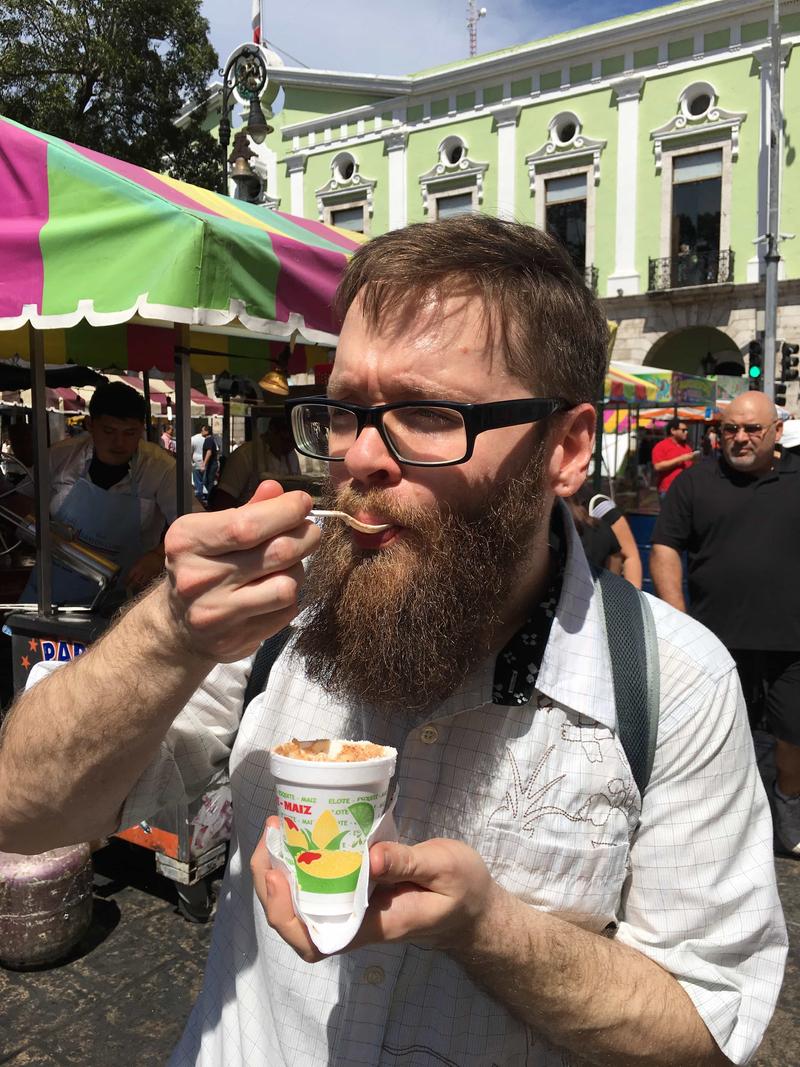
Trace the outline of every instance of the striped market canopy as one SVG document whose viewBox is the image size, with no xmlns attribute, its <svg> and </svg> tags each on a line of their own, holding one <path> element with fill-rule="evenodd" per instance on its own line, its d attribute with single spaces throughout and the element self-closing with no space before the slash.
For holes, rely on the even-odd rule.
<svg viewBox="0 0 800 1067">
<path fill-rule="evenodd" d="M 301 340 L 322 346 L 335 344 L 337 330 L 330 304 L 343 269 L 363 237 L 223 196 L 28 129 L 0 116 L 0 358 L 27 357 L 26 324 L 55 333 L 44 341 L 46 362 L 73 362 L 138 370 L 170 367 L 175 334 L 158 326 L 177 323 L 192 326 L 192 347 L 210 349 L 206 367 L 193 356 L 192 366 L 211 373 L 223 369 L 248 373 L 236 360 L 265 362 L 264 336 L 282 345 L 298 330 Z"/>
</svg>

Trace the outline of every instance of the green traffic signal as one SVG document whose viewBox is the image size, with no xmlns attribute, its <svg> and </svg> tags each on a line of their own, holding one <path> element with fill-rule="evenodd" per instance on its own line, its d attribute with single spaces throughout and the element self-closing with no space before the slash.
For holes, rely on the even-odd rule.
<svg viewBox="0 0 800 1067">
<path fill-rule="evenodd" d="M 761 377 L 762 373 L 762 369 L 760 365 L 753 365 L 751 364 L 749 368 L 748 374 L 751 379 L 757 379 Z"/>
</svg>

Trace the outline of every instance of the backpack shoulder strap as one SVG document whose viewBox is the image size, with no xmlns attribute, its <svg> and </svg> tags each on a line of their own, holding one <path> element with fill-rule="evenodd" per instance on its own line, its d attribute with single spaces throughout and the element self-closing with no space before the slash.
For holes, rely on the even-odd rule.
<svg viewBox="0 0 800 1067">
<path fill-rule="evenodd" d="M 264 691 L 272 668 L 291 635 L 291 627 L 287 626 L 277 633 L 263 641 L 256 653 L 246 687 L 243 702 L 243 714 L 255 696 Z"/>
<path fill-rule="evenodd" d="M 629 762 L 639 793 L 643 796 L 650 778 L 656 745 L 660 699 L 660 675 L 656 629 L 651 609 L 646 598 L 632 585 L 624 579 L 607 571 L 600 571 L 595 577 L 595 588 L 602 604 L 602 614 L 611 661 L 619 736 Z"/>
</svg>

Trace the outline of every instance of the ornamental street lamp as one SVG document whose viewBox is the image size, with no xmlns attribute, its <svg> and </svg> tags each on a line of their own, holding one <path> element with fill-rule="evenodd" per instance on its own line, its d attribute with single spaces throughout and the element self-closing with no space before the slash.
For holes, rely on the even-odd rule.
<svg viewBox="0 0 800 1067">
<path fill-rule="evenodd" d="M 269 79 L 268 68 L 282 65 L 278 56 L 255 43 L 247 43 L 236 48 L 228 60 L 223 74 L 222 97 L 222 110 L 219 128 L 219 138 L 223 161 L 222 192 L 228 194 L 228 152 L 231 134 L 231 124 L 232 94 L 238 102 L 248 107 L 245 129 L 246 134 L 257 144 L 262 144 L 273 128 L 269 125 L 262 106 L 262 101 L 266 104 L 269 117 L 273 115 L 269 106 L 276 97 L 280 87 L 278 83 Z"/>
</svg>

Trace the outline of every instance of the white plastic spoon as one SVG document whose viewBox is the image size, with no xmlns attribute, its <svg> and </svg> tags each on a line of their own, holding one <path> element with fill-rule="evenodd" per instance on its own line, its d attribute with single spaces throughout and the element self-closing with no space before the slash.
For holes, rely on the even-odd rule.
<svg viewBox="0 0 800 1067">
<path fill-rule="evenodd" d="M 326 517 L 339 518 L 353 528 L 361 532 L 377 534 L 383 532 L 395 524 L 388 523 L 376 525 L 365 523 L 344 512 L 334 510 L 312 509 L 309 514 L 314 517 Z"/>
</svg>

